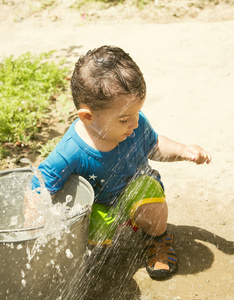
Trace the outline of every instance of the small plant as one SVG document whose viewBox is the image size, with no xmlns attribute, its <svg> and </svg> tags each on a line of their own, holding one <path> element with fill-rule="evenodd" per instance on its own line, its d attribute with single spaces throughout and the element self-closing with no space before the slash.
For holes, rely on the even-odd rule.
<svg viewBox="0 0 234 300">
<path fill-rule="evenodd" d="M 58 143 L 60 141 L 61 137 L 56 137 L 58 138 L 55 138 L 49 141 L 38 150 L 40 152 L 41 156 L 45 158 L 46 157 L 49 155 Z"/>
<path fill-rule="evenodd" d="M 34 140 L 33 142 L 30 146 L 31 152 L 35 155 L 38 151 L 39 153 L 38 149 L 38 145 Z"/>
<path fill-rule="evenodd" d="M 103 5 L 107 5 L 109 6 L 113 5 L 122 4 L 124 3 L 124 0 L 76 0 L 72 6 L 73 8 L 80 9 L 83 7 L 88 7 L 92 6 L 99 7 L 103 7 Z"/>
<path fill-rule="evenodd" d="M 152 0 L 134 0 L 133 3 L 135 5 L 141 9 L 145 8 L 143 7 L 148 5 L 153 2 L 152 1 Z"/>
<path fill-rule="evenodd" d="M 67 80 L 65 78 L 68 73 L 68 68 L 63 66 L 63 60 L 57 63 L 49 60 L 53 52 L 49 52 L 37 56 L 27 53 L 17 58 L 9 57 L 4 59 L 0 66 L 0 142 L 12 142 L 21 141 L 27 143 L 38 130 L 37 125 L 44 116 L 45 113 L 48 112 L 50 105 L 50 99 L 51 95 L 61 93 L 65 88 L 67 84 Z"/>
<path fill-rule="evenodd" d="M 104 9 L 109 7 L 118 5 L 122 5 L 126 3 L 130 5 L 138 7 L 140 10 L 144 8 L 146 6 L 154 2 L 152 1 L 154 0 L 76 0 L 72 6 L 73 8 L 80 9 L 88 9 L 92 7 L 93 8 L 100 9 Z"/>
<path fill-rule="evenodd" d="M 46 9 L 46 8 L 51 6 L 56 2 L 53 0 L 43 0 L 42 2 L 41 0 L 41 5 L 42 9 Z"/>
<path fill-rule="evenodd" d="M 0 148 L 0 158 L 1 160 L 5 158 L 10 155 L 10 152 L 7 150 L 1 147 Z"/>
</svg>

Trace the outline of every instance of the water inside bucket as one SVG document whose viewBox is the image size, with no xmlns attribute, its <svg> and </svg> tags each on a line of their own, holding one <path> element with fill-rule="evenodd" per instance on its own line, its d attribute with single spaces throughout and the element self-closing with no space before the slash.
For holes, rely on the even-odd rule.
<svg viewBox="0 0 234 300">
<path fill-rule="evenodd" d="M 0 177 L 0 209 L 1 213 L 0 228 L 0 241 L 4 241 L 25 240 L 34 238 L 37 230 L 42 227 L 41 219 L 39 213 L 34 222 L 34 226 L 27 228 L 26 224 L 25 215 L 25 208 L 26 210 L 24 199 L 24 188 L 29 181 L 32 181 L 33 173 L 29 170 L 22 172 L 2 172 L 2 175 Z"/>
<path fill-rule="evenodd" d="M 2 215 L 0 225 L 0 230 L 9 229 L 9 230 L 20 229 L 24 228 L 25 221 L 23 212 L 24 206 L 24 192 L 22 187 L 26 184 L 28 180 L 32 179 L 34 173 L 28 172 L 13 172 L 1 177 L 0 178 L 0 210 Z"/>
<path fill-rule="evenodd" d="M 39 234 L 38 231 L 51 227 L 56 233 L 69 220 L 77 219 L 90 211 L 94 196 L 92 188 L 87 181 L 77 175 L 72 175 L 62 190 L 57 193 L 53 203 L 48 192 L 43 185 L 41 191 L 41 203 L 33 204 L 35 195 L 38 196 L 37 192 L 31 190 L 31 180 L 34 174 L 30 168 L 26 168 L 24 169 L 18 169 L 0 172 L 0 207 L 2 215 L 0 222 L 0 242 L 5 241 L 10 242 L 20 240 L 27 240 L 37 238 Z M 25 202 L 25 192 L 29 195 L 29 199 Z M 30 214 L 31 218 L 30 222 L 27 220 Z M 54 227 L 57 223 L 57 228 Z"/>
</svg>

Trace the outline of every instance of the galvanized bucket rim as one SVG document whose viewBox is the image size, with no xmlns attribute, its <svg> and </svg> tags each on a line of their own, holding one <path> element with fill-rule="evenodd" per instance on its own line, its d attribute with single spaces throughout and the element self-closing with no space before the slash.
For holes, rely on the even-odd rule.
<svg viewBox="0 0 234 300">
<path fill-rule="evenodd" d="M 20 172 L 25 172 L 29 171 L 32 172 L 32 170 L 28 167 L 24 167 L 24 168 L 8 169 L 0 171 L 0 177 L 9 174 L 7 173 Z"/>
</svg>

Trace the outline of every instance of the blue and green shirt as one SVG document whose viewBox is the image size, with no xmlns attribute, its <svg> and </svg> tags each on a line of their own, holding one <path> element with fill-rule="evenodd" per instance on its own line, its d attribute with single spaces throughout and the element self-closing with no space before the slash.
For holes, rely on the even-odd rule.
<svg viewBox="0 0 234 300">
<path fill-rule="evenodd" d="M 75 130 L 75 124 L 77 120 L 72 124 L 59 143 L 49 156 L 41 163 L 39 167 L 45 182 L 46 187 L 52 195 L 62 188 L 71 174 L 78 174 L 85 178 L 92 186 L 94 190 L 95 196 L 94 202 L 109 205 L 113 204 L 118 198 L 120 194 L 128 182 L 138 173 L 148 166 L 148 156 L 156 145 L 158 135 L 152 128 L 148 121 L 142 112 L 139 112 L 139 119 L 138 126 L 134 131 L 134 133 L 125 140 L 119 144 L 116 148 L 109 152 L 102 152 L 92 148 L 81 139 Z M 32 181 L 33 188 L 37 188 L 40 184 L 35 175 Z"/>
</svg>

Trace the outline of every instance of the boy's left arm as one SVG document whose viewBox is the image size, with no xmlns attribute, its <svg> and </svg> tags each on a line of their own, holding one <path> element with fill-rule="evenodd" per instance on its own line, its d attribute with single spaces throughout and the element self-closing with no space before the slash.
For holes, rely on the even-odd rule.
<svg viewBox="0 0 234 300">
<path fill-rule="evenodd" d="M 149 157 L 149 159 L 157 161 L 173 162 L 174 161 L 191 161 L 196 163 L 197 164 L 201 164 L 205 163 L 209 164 L 212 158 L 210 154 L 199 146 L 195 145 L 188 146 L 174 141 L 167 138 L 163 136 L 159 135 L 158 138 L 156 146 L 153 150 Z"/>
</svg>

